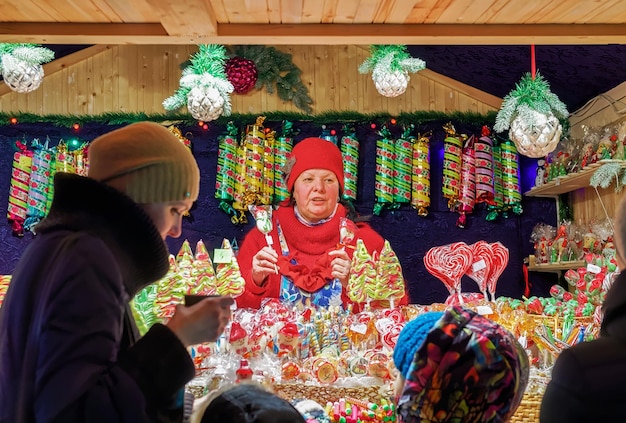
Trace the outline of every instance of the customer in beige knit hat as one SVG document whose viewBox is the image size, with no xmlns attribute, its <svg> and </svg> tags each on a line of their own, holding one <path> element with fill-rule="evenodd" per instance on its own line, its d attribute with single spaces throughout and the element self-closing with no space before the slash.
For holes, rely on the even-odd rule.
<svg viewBox="0 0 626 423">
<path fill-rule="evenodd" d="M 55 175 L 54 199 L 48 216 L 37 226 L 38 234 L 19 261 L 0 311 L 0 422 L 62 421 L 67 422 L 125 422 L 182 421 L 191 411 L 192 398 L 184 394 L 184 386 L 195 374 L 194 366 L 186 346 L 216 339 L 230 320 L 230 297 L 208 298 L 190 307 L 179 306 L 167 324 L 156 324 L 140 339 L 128 303 L 139 290 L 164 276 L 169 267 L 166 237 L 180 237 L 183 215 L 191 208 L 199 193 L 199 170 L 193 155 L 170 130 L 156 123 L 140 122 L 115 130 L 94 140 L 89 147 L 90 168 L 88 177 L 62 173 Z"/>
</svg>

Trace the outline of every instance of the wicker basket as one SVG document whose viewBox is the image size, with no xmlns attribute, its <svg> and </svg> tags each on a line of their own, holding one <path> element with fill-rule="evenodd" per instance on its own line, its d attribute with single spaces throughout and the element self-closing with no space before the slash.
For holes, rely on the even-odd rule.
<svg viewBox="0 0 626 423">
<path fill-rule="evenodd" d="M 530 394 L 528 393 L 524 395 L 524 396 L 520 405 L 510 420 L 510 423 L 539 423 L 540 407 L 543 395 L 535 393 Z"/>
<path fill-rule="evenodd" d="M 369 402 L 379 403 L 381 398 L 391 400 L 392 396 L 392 392 L 385 387 L 381 386 L 353 387 L 317 386 L 299 384 L 274 384 L 273 388 L 276 394 L 289 401 L 296 399 L 310 399 L 315 401 L 324 406 L 328 402 L 334 402 L 342 398 L 350 397 Z"/>
</svg>

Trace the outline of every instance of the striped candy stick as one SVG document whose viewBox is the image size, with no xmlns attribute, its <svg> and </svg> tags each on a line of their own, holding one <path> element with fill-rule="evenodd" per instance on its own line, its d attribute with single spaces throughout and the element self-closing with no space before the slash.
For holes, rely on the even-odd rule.
<svg viewBox="0 0 626 423">
<path fill-rule="evenodd" d="M 444 140 L 443 178 L 442 179 L 442 191 L 444 198 L 448 198 L 448 208 L 454 209 L 458 200 L 460 195 L 462 152 L 462 141 L 461 136 L 457 135 L 454 126 L 450 122 L 443 126 L 446 136 Z"/>
<path fill-rule="evenodd" d="M 375 185 L 375 199 L 376 203 L 374 207 L 374 214 L 379 215 L 382 210 L 393 203 L 394 177 L 394 171 L 395 149 L 394 143 L 391 138 L 391 134 L 387 127 L 383 126 L 378 134 L 381 136 L 377 141 L 376 146 L 376 162 Z"/>
<path fill-rule="evenodd" d="M 429 144 L 431 133 L 419 135 L 417 139 L 412 139 L 412 152 L 411 195 L 411 204 L 417 211 L 419 216 L 428 216 L 427 206 L 430 207 L 430 146 Z"/>
<path fill-rule="evenodd" d="M 344 126 L 344 135 L 341 140 L 341 151 L 343 160 L 344 174 L 344 188 L 343 199 L 350 201 L 356 201 L 357 197 L 358 169 L 360 144 L 356 136 L 356 132 L 354 126 Z"/>
<path fill-rule="evenodd" d="M 231 120 L 227 125 L 226 133 L 218 138 L 218 153 L 215 192 L 215 198 L 223 201 L 232 202 L 234 198 L 235 182 L 237 169 L 237 136 L 238 130 Z"/>
<path fill-rule="evenodd" d="M 474 144 L 476 167 L 476 203 L 485 203 L 493 206 L 495 193 L 494 190 L 494 177 L 493 146 L 493 141 L 491 137 L 491 131 L 487 126 L 483 126 L 480 137 L 475 140 Z"/>
<path fill-rule="evenodd" d="M 521 203 L 522 197 L 519 176 L 519 155 L 515 146 L 511 140 L 509 138 L 501 144 L 502 181 L 503 193 L 503 200 L 505 207 L 511 210 L 518 215 L 522 213 L 522 208 Z"/>
<path fill-rule="evenodd" d="M 275 188 L 274 184 L 275 176 L 274 158 L 275 140 L 275 131 L 267 131 L 263 145 L 263 165 L 261 191 L 261 203 L 264 204 L 269 205 L 273 204 Z"/>
<path fill-rule="evenodd" d="M 395 141 L 394 181 L 394 203 L 411 203 L 411 198 L 412 149 L 411 140 L 411 132 L 415 127 L 412 125 L 407 125 L 404 129 L 402 137 Z"/>
<path fill-rule="evenodd" d="M 33 140 L 33 153 L 31 170 L 31 174 L 28 186 L 28 196 L 26 218 L 23 228 L 34 232 L 35 227 L 47 213 L 48 209 L 48 191 L 50 188 L 51 180 L 50 176 L 51 172 L 51 167 L 53 163 L 51 150 L 47 148 L 47 142 L 44 146 L 40 145 L 38 141 Z"/>
<path fill-rule="evenodd" d="M 293 127 L 293 123 L 289 121 L 284 121 L 282 127 L 281 135 L 275 140 L 274 147 L 274 198 L 277 204 L 290 198 L 290 194 L 287 188 L 285 177 L 285 169 L 293 147 L 293 136 L 294 132 Z"/>
<path fill-rule="evenodd" d="M 32 162 L 32 152 L 27 149 L 26 145 L 18 141 L 16 145 L 20 151 L 14 152 L 7 210 L 7 219 L 11 223 L 13 235 L 20 237 L 24 235 L 24 222 L 26 217 L 28 193 L 28 186 L 30 178 Z"/>
<path fill-rule="evenodd" d="M 467 141 L 462 151 L 461 184 L 461 188 L 459 200 L 459 204 L 457 210 L 460 214 L 459 218 L 457 221 L 457 226 L 465 229 L 467 221 L 467 215 L 473 211 L 476 195 L 475 170 L 475 160 L 473 144 L 475 139 L 476 138 L 472 135 Z"/>
</svg>

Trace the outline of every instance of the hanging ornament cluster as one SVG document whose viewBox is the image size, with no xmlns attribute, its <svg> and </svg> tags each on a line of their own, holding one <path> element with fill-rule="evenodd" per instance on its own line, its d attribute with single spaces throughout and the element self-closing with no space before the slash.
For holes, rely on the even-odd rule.
<svg viewBox="0 0 626 423">
<path fill-rule="evenodd" d="M 33 44 L 22 44 L 0 43 L 0 67 L 3 78 L 6 84 L 13 90 L 20 93 L 27 93 L 36 90 L 41 84 L 43 80 L 44 74 L 42 63 L 47 63 L 54 59 L 54 52 L 50 49 Z"/>
<path fill-rule="evenodd" d="M 281 101 L 290 102 L 299 109 L 307 113 L 312 113 L 311 105 L 313 101 L 309 95 L 307 86 L 301 80 L 302 70 L 293 63 L 291 54 L 282 52 L 274 47 L 269 47 L 261 45 L 239 45 L 229 47 L 231 59 L 227 63 L 227 70 L 228 78 L 235 87 L 236 92 L 243 94 L 254 88 L 259 89 L 265 88 L 270 95 L 276 92 Z M 241 92 L 236 90 L 240 87 Z"/>
<path fill-rule="evenodd" d="M 164 108 L 169 111 L 176 110 L 186 105 L 194 119 L 205 121 L 212 121 L 223 115 L 228 117 L 231 113 L 230 93 L 235 89 L 228 80 L 224 68 L 227 57 L 225 48 L 220 45 L 199 45 L 199 51 L 190 58 L 190 65 L 183 70 L 180 80 L 180 86 L 174 94 L 163 101 Z"/>
<path fill-rule="evenodd" d="M 562 127 L 559 120 L 568 118 L 568 112 L 565 104 L 561 102 L 557 96 L 550 91 L 549 85 L 545 78 L 536 71 L 535 64 L 534 46 L 531 46 L 532 72 L 525 74 L 517 84 L 515 89 L 505 96 L 501 107 L 497 115 L 494 130 L 499 133 L 509 129 L 509 136 L 516 146 L 519 153 L 532 158 L 540 158 L 555 150 L 561 137 Z"/>
<path fill-rule="evenodd" d="M 395 97 L 403 94 L 406 90 L 410 79 L 409 72 L 414 73 L 424 69 L 426 67 L 424 61 L 418 58 L 414 58 L 410 56 L 405 45 L 371 45 L 370 50 L 371 56 L 364 61 L 358 68 L 359 73 L 363 74 L 372 72 L 372 78 L 378 92 L 385 97 Z"/>
<path fill-rule="evenodd" d="M 15 143 L 18 151 L 14 152 L 7 211 L 7 217 L 12 229 L 13 236 L 23 237 L 26 230 L 35 234 L 36 226 L 46 215 L 51 205 L 53 196 L 53 180 L 56 172 L 62 172 L 73 173 L 85 176 L 89 167 L 86 155 L 86 143 L 80 144 L 77 149 L 70 150 L 66 142 L 62 140 L 54 147 L 49 146 L 49 140 L 42 144 L 35 138 L 29 146 L 19 141 Z"/>
<path fill-rule="evenodd" d="M 234 92 L 238 94 L 245 94 L 251 91 L 255 87 L 257 80 L 257 68 L 255 64 L 252 60 L 240 57 L 233 57 L 226 61 L 225 69 L 228 79 L 232 84 L 234 88 Z"/>
<path fill-rule="evenodd" d="M 430 179 L 429 148 L 429 135 L 420 135 L 417 140 L 413 133 L 415 125 L 406 125 L 400 138 L 394 140 L 388 127 L 384 124 L 379 132 L 380 137 L 376 144 L 375 203 L 373 213 L 378 216 L 385 208 L 395 209 L 405 204 L 410 204 L 423 216 L 427 215 L 427 208 L 430 204 Z"/>
</svg>

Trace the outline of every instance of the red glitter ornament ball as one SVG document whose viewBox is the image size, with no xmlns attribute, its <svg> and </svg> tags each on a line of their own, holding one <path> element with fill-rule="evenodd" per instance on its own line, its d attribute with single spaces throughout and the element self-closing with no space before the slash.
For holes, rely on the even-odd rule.
<svg viewBox="0 0 626 423">
<path fill-rule="evenodd" d="M 234 92 L 240 94 L 245 94 L 254 88 L 257 80 L 257 69 L 255 63 L 251 60 L 240 57 L 235 57 L 228 60 L 225 65 L 225 69 L 228 79 L 232 84 L 234 88 Z"/>
</svg>

